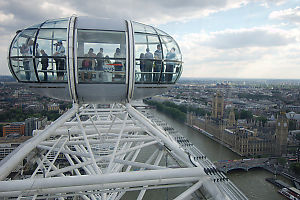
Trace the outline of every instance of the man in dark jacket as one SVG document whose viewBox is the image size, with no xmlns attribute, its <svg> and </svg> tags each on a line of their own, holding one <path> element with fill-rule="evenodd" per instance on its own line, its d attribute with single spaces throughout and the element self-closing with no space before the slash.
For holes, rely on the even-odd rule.
<svg viewBox="0 0 300 200">
<path fill-rule="evenodd" d="M 44 80 L 42 81 L 48 81 L 47 71 L 48 65 L 48 56 L 43 49 L 39 52 L 41 52 L 41 58 L 42 70 L 44 74 Z"/>
</svg>

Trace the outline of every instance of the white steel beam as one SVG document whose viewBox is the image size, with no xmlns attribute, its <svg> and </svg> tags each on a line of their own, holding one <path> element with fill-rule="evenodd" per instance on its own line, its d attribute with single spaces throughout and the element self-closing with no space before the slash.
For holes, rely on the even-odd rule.
<svg viewBox="0 0 300 200">
<path fill-rule="evenodd" d="M 95 184 L 80 186 L 60 187 L 54 188 L 36 189 L 26 190 L 26 192 L 20 191 L 0 192 L 0 196 L 6 197 L 13 196 L 17 196 L 23 193 L 27 195 L 32 195 L 37 192 L 41 195 L 55 194 L 60 193 L 69 193 L 71 196 L 73 192 L 74 193 L 89 194 L 85 192 L 87 191 L 91 194 L 95 194 L 103 192 L 122 191 L 129 191 L 140 190 L 143 186 L 148 185 L 154 185 L 156 189 L 162 188 L 170 187 L 174 186 L 175 187 L 182 183 L 187 184 L 196 182 L 203 177 L 201 176 L 194 176 L 196 177 L 177 178 L 173 178 L 159 179 L 142 181 L 120 182 L 111 183 L 105 184 Z M 94 193 L 93 190 L 98 190 Z"/>
<path fill-rule="evenodd" d="M 88 153 L 90 154 L 90 158 L 91 158 L 93 163 L 93 167 L 95 171 L 97 174 L 101 174 L 102 172 L 98 166 L 95 160 L 95 158 L 90 145 L 84 129 L 81 123 L 81 121 L 79 116 L 76 112 L 76 116 L 79 126 L 80 130 L 81 129 L 84 139 L 85 142 L 88 149 Z"/>
<path fill-rule="evenodd" d="M 188 168 L 166 169 L 157 170 L 139 171 L 125 172 L 106 174 L 97 175 L 89 176 L 57 177 L 49 178 L 40 178 L 19 180 L 5 181 L 0 181 L 0 192 L 18 191 L 22 191 L 38 189 L 57 188 L 62 187 L 85 186 L 83 185 L 101 184 L 116 183 L 134 181 L 145 181 L 147 180 L 175 178 L 202 177 L 208 177 L 202 169 L 203 168 L 195 167 L 193 168 Z"/>
<path fill-rule="evenodd" d="M 193 159 L 193 155 L 203 155 L 198 149 L 182 147 L 174 139 L 176 135 L 175 131 L 168 131 L 163 123 L 146 113 L 142 114 L 130 105 L 115 104 L 107 108 L 98 108 L 98 105 L 84 105 L 79 108 L 75 106 L 43 131 L 35 131 L 36 136 L 22 145 L 11 155 L 7 159 L 9 164 L 0 163 L 0 178 L 4 179 L 11 172 L 5 170 L 14 166 L 28 155 L 26 168 L 32 166 L 33 175 L 32 179 L 24 179 L 23 174 L 13 177 L 16 180 L 0 181 L 0 196 L 43 199 L 52 198 L 80 197 L 84 199 L 118 200 L 128 191 L 140 191 L 138 199 L 142 199 L 146 190 L 184 186 L 191 186 L 176 199 L 189 199 L 196 190 L 200 191 L 207 199 L 218 199 L 243 200 L 248 199 L 229 181 L 213 182 L 214 178 L 219 180 L 225 176 L 219 172 L 207 176 L 203 170 L 214 166 L 208 159 Z M 176 167 L 187 167 L 185 168 L 171 168 L 159 165 L 164 154 L 172 156 Z M 144 151 L 148 151 L 153 149 L 148 158 L 142 158 L 143 162 L 139 160 Z M 130 171 L 133 167 L 140 171 Z M 33 176 L 39 170 L 39 176 Z M 45 168 L 42 175 L 40 168 Z M 33 165 L 36 161 L 39 166 Z M 200 167 L 192 167 L 197 164 Z"/>
<path fill-rule="evenodd" d="M 180 148 L 178 144 L 173 142 L 170 138 L 171 137 L 167 137 L 166 134 L 148 119 L 143 115 L 134 109 L 130 104 L 126 104 L 126 106 L 128 113 L 135 117 L 138 120 L 145 126 L 154 134 L 163 141 L 164 145 L 165 145 L 170 149 L 170 153 L 174 155 L 175 157 L 179 159 L 186 164 L 186 166 L 192 167 L 193 166 L 189 159 L 187 154 Z"/>
<path fill-rule="evenodd" d="M 188 198 L 189 196 L 201 187 L 203 182 L 204 182 L 204 179 L 202 179 L 189 188 L 184 192 L 182 193 L 173 200 L 180 200 Z"/>
<path fill-rule="evenodd" d="M 64 127 L 64 128 L 55 129 L 52 135 L 54 136 L 57 135 L 67 135 L 70 133 L 72 135 L 77 135 L 81 134 L 81 130 L 79 129 L 70 129 Z M 118 133 L 120 132 L 120 128 L 102 128 L 97 126 L 98 130 L 105 135 L 107 134 L 105 133 Z M 133 126 L 127 126 L 129 127 L 125 127 L 124 130 L 126 132 L 131 132 L 145 131 L 139 127 Z M 92 127 L 85 129 L 87 135 L 91 134 L 95 134 L 95 129 Z M 35 131 L 36 134 L 39 135 L 45 131 Z M 69 129 L 69 133 L 68 132 Z"/>
<path fill-rule="evenodd" d="M 143 141 L 147 142 L 148 141 L 152 141 L 154 140 L 153 137 L 147 136 L 142 136 L 144 137 L 134 138 L 123 138 L 119 141 L 122 142 L 139 142 Z M 104 139 L 100 141 L 95 139 L 89 139 L 89 143 L 92 144 L 112 143 L 114 143 L 119 139 Z M 85 144 L 85 142 L 81 140 L 78 140 L 74 141 L 68 141 L 67 140 L 66 145 L 78 145 Z M 56 141 L 43 141 L 45 142 L 41 142 L 41 145 L 49 146 L 53 146 L 55 142 Z M 72 139 L 74 139 L 73 137 Z"/>
<path fill-rule="evenodd" d="M 113 161 L 115 157 L 117 150 L 119 146 L 120 140 L 123 133 L 125 127 L 125 123 L 123 123 L 122 128 L 119 134 L 118 139 L 115 145 L 114 150 L 110 159 L 111 159 L 106 171 L 106 173 L 109 173 L 111 170 Z M 127 120 L 128 116 L 128 114 L 126 114 L 125 118 L 125 122 Z"/>
<path fill-rule="evenodd" d="M 29 140 L 28 140 L 22 144 L 16 149 L 7 157 L 0 162 L 0 180 L 2 180 L 8 176 L 11 172 L 30 152 L 34 150 L 39 143 L 50 137 L 51 134 L 59 127 L 65 123 L 68 119 L 74 115 L 78 108 L 78 105 L 74 104 L 72 108 L 67 112 L 56 120 L 52 125 L 47 127 L 42 133 L 33 138 Z"/>
</svg>

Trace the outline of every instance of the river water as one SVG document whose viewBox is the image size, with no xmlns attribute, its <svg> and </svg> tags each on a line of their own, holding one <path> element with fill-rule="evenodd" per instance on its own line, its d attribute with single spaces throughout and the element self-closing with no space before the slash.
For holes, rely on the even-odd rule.
<svg viewBox="0 0 300 200">
<path fill-rule="evenodd" d="M 285 198 L 277 192 L 278 189 L 274 186 L 265 180 L 265 178 L 274 177 L 272 173 L 269 172 L 262 169 L 252 169 L 247 172 L 240 170 L 234 170 L 227 174 L 227 175 L 232 182 L 237 185 L 240 190 L 251 200 L 280 200 Z M 220 160 L 225 160 L 240 159 L 241 157 L 225 147 L 214 141 L 202 134 L 183 124 L 177 122 L 172 119 L 164 114 L 159 112 L 155 110 L 151 110 L 151 113 L 155 116 L 166 122 L 171 126 L 176 129 L 179 133 L 185 137 L 191 142 L 203 153 L 209 158 L 212 162 Z M 291 182 L 283 177 L 277 176 L 277 178 L 291 185 Z"/>
</svg>

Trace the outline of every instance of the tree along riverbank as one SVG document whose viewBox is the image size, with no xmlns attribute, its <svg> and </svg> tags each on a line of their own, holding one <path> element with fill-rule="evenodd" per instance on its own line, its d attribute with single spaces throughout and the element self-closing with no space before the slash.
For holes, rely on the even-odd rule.
<svg viewBox="0 0 300 200">
<path fill-rule="evenodd" d="M 162 112 L 176 120 L 180 122 L 185 122 L 187 117 L 186 116 L 186 115 L 188 112 L 192 112 L 196 115 L 199 116 L 211 115 L 209 114 L 211 113 L 201 108 L 195 108 L 191 106 L 183 105 L 178 105 L 172 102 L 169 101 L 159 102 L 151 100 L 145 99 L 142 101 L 148 105 L 155 106 L 158 111 Z"/>
</svg>

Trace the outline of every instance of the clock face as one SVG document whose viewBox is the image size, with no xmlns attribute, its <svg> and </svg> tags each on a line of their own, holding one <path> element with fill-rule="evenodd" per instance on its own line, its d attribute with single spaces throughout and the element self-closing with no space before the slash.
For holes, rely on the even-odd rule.
<svg viewBox="0 0 300 200">
<path fill-rule="evenodd" d="M 284 127 L 287 127 L 287 123 L 284 123 Z"/>
<path fill-rule="evenodd" d="M 280 126 L 280 122 L 278 122 L 278 126 Z"/>
</svg>

